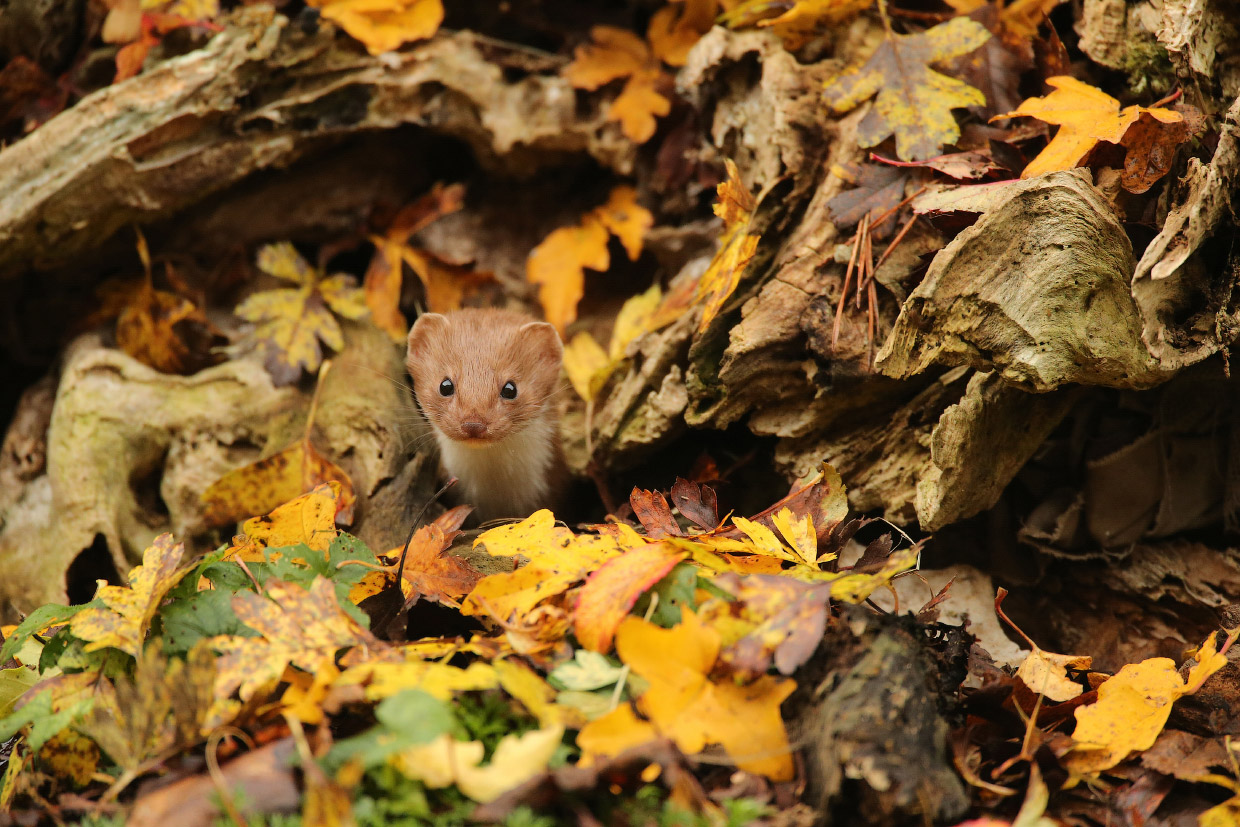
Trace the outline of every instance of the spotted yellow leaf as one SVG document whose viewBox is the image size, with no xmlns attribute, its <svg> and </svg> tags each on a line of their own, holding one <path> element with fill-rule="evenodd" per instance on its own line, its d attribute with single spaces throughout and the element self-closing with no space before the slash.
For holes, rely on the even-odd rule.
<svg viewBox="0 0 1240 827">
<path fill-rule="evenodd" d="M 88 608 L 75 615 L 70 622 L 71 633 L 87 642 L 86 651 L 93 651 L 108 647 L 119 649 L 135 657 L 140 656 L 148 627 L 166 593 L 181 579 L 186 571 L 179 569 L 184 550 L 183 544 L 174 542 L 171 534 L 161 534 L 143 554 L 143 564 L 129 571 L 128 586 L 112 586 L 100 580 L 95 598 L 103 602 L 107 608 Z"/>
</svg>

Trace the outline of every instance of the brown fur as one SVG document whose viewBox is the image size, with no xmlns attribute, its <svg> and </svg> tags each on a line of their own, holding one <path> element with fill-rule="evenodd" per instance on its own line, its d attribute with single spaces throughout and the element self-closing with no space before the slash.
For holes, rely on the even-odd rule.
<svg viewBox="0 0 1240 827">
<path fill-rule="evenodd" d="M 517 312 L 494 309 L 465 309 L 445 315 L 427 313 L 417 319 L 408 336 L 407 365 L 419 404 L 435 432 L 446 472 L 461 479 L 460 496 L 475 505 L 481 518 L 524 516 L 539 507 L 550 506 L 564 472 L 554 398 L 558 388 L 563 349 L 555 328 Z M 518 387 L 516 399 L 503 399 L 500 390 L 510 380 Z M 454 383 L 454 394 L 444 397 L 438 388 L 445 377 Z"/>
</svg>

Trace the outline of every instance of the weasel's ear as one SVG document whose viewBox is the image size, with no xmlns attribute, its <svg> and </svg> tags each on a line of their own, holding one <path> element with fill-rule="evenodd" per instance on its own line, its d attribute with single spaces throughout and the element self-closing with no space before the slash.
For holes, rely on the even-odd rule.
<svg viewBox="0 0 1240 827">
<path fill-rule="evenodd" d="M 562 359 L 563 347 L 559 334 L 551 324 L 544 322 L 530 322 L 521 326 L 518 333 L 522 340 L 534 343 L 539 354 L 545 354 L 554 359 L 557 363 Z"/>
<path fill-rule="evenodd" d="M 436 313 L 424 313 L 418 317 L 409 332 L 407 342 L 407 360 L 425 353 L 426 343 L 432 336 L 446 331 L 449 325 L 449 321 L 444 315 Z"/>
</svg>

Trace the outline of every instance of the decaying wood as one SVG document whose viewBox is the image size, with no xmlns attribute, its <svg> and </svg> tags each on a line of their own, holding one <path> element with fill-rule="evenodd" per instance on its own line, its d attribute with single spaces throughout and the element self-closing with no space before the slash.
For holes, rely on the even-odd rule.
<svg viewBox="0 0 1240 827">
<path fill-rule="evenodd" d="M 46 472 L 25 482 L 18 499 L 0 514 L 0 558 L 6 562 L 0 600 L 8 617 L 48 602 L 66 603 L 66 574 L 80 554 L 103 555 L 94 565 L 123 574 L 136 564 L 155 536 L 167 530 L 186 540 L 204 532 L 201 491 L 229 470 L 282 450 L 301 436 L 308 410 L 309 392 L 290 387 L 277 388 L 256 359 L 236 359 L 187 377 L 161 374 L 91 336 L 80 339 L 67 353 L 47 438 Z M 348 471 L 359 499 L 354 531 L 376 548 L 389 549 L 403 541 L 414 514 L 434 489 L 434 466 L 429 457 L 411 455 L 421 427 L 408 394 L 386 377 L 400 375 L 400 355 L 383 333 L 370 326 L 353 325 L 348 332 L 348 347 L 336 358 L 341 367 L 325 380 L 315 426 L 316 447 Z"/>
<path fill-rule="evenodd" d="M 122 227 L 162 219 L 261 170 L 283 167 L 342 136 L 407 124 L 424 125 L 467 142 L 482 164 L 501 162 L 506 171 L 527 174 L 546 162 L 582 152 L 603 165 L 627 173 L 634 150 L 596 106 L 580 110 L 569 82 L 553 73 L 531 73 L 517 82 L 505 82 L 502 63 L 478 36 L 466 33 L 440 37 L 387 62 L 339 47 L 327 30 L 309 36 L 266 6 L 242 9 L 206 47 L 162 63 L 143 75 L 95 92 L 41 127 L 34 139 L 22 141 L 0 153 L 0 277 L 68 264 L 97 246 Z"/>
</svg>

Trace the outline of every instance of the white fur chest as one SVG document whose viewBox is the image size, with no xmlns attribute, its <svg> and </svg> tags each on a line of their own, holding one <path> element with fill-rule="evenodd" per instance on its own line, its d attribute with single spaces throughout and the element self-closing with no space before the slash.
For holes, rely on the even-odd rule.
<svg viewBox="0 0 1240 827">
<path fill-rule="evenodd" d="M 475 506 L 475 514 L 483 521 L 503 517 L 523 517 L 548 504 L 555 451 L 556 425 L 552 418 L 542 418 L 533 421 L 524 429 L 501 442 L 475 446 L 454 441 L 435 428 L 443 466 L 449 475 L 459 478 L 457 498 Z"/>
</svg>

